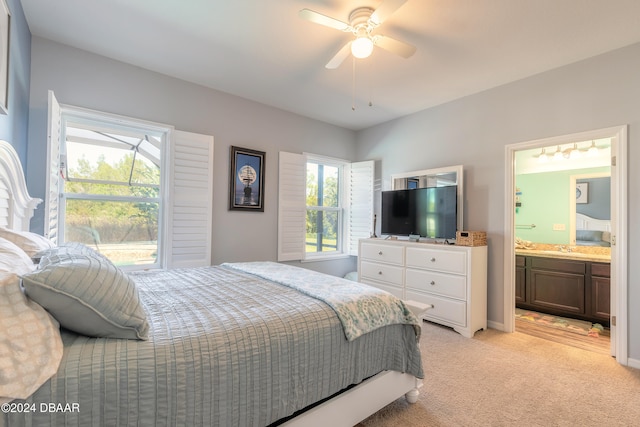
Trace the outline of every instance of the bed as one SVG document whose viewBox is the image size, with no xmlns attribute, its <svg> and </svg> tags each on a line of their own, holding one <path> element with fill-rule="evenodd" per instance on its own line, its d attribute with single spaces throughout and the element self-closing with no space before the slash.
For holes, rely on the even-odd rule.
<svg viewBox="0 0 640 427">
<path fill-rule="evenodd" d="M 28 197 L 19 161 L 9 143 L 0 142 L 0 225 L 5 229 L 36 240 L 36 248 L 18 247 L 39 263 L 31 268 L 23 258 L 12 263 L 18 271 L 4 271 L 4 291 L 11 289 L 26 313 L 43 321 L 48 331 L 40 345 L 49 346 L 44 354 L 56 366 L 36 369 L 41 381 L 25 397 L 4 396 L 0 363 L 0 425 L 18 426 L 53 425 L 103 425 L 310 426 L 317 425 L 352 426 L 404 394 L 410 402 L 416 402 L 423 372 L 418 344 L 420 325 L 405 303 L 375 288 L 291 266 L 268 262 L 234 263 L 200 268 L 124 273 L 92 249 L 76 244 L 53 246 L 26 231 L 37 200 Z M 17 346 L 24 334 L 13 340 L 0 340 L 0 357 L 6 346 Z M 24 291 L 16 291 L 16 277 L 20 277 Z M 55 344 L 59 324 L 60 348 Z"/>
<path fill-rule="evenodd" d="M 584 246 L 588 246 L 611 247 L 611 221 L 594 218 L 584 214 L 578 213 L 576 215 L 576 245 Z"/>
</svg>

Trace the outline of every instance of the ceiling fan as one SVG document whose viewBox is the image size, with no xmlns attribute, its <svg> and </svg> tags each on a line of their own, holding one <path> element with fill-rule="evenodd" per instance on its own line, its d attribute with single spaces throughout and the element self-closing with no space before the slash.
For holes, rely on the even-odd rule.
<svg viewBox="0 0 640 427">
<path fill-rule="evenodd" d="M 361 7 L 354 10 L 350 13 L 349 24 L 306 8 L 299 11 L 299 17 L 315 23 L 340 30 L 344 32 L 351 32 L 356 37 L 344 45 L 330 61 L 326 64 L 325 68 L 332 69 L 338 68 L 350 53 L 357 58 L 366 58 L 372 53 L 374 45 L 405 58 L 411 57 L 416 51 L 415 47 L 405 42 L 383 35 L 371 33 L 408 0 L 386 0 L 376 9 Z"/>
</svg>

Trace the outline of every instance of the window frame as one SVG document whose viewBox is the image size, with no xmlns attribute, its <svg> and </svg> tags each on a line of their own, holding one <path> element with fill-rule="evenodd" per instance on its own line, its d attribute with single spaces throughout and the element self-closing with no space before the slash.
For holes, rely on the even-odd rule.
<svg viewBox="0 0 640 427">
<path fill-rule="evenodd" d="M 338 194 L 337 201 L 338 206 L 334 207 L 330 206 L 312 206 L 307 204 L 305 198 L 305 214 L 310 210 L 321 212 L 338 212 L 337 227 L 336 251 L 326 252 L 307 252 L 306 247 L 306 231 L 305 229 L 304 252 L 303 260 L 312 261 L 348 257 L 344 249 L 348 246 L 345 233 L 347 228 L 345 224 L 346 212 L 346 205 L 347 201 L 345 197 L 346 187 L 345 188 L 346 175 L 345 170 L 349 162 L 342 160 L 313 154 L 305 153 L 305 170 L 308 174 L 308 166 L 310 162 L 319 165 L 335 167 L 338 171 Z M 305 195 L 307 188 L 305 179 Z"/>
<path fill-rule="evenodd" d="M 167 185 L 169 145 L 172 128 L 167 126 L 136 119 L 123 117 L 82 108 L 64 105 L 61 109 L 60 124 L 60 172 L 58 176 L 59 211 L 58 222 L 58 243 L 65 243 L 66 211 L 66 200 L 108 201 L 119 202 L 149 202 L 158 204 L 157 231 L 157 239 L 156 244 L 157 252 L 156 261 L 152 263 L 118 266 L 123 270 L 127 271 L 162 268 L 165 257 L 166 245 L 164 229 L 167 194 Z M 68 152 L 66 131 L 68 126 L 73 126 L 74 124 L 99 129 L 129 133 L 133 131 L 152 133 L 160 139 L 160 157 L 158 166 L 160 170 L 160 177 L 157 197 L 148 197 L 71 193 L 65 190 L 66 182 L 89 182 L 93 180 L 63 177 L 62 170 L 66 173 Z M 110 184 L 106 181 L 96 181 L 99 183 Z M 144 184 L 139 186 L 148 186 Z"/>
<path fill-rule="evenodd" d="M 368 160 L 353 162 L 337 159 L 344 164 L 342 191 L 344 205 L 342 253 L 308 259 L 305 255 L 306 227 L 306 169 L 307 157 L 317 157 L 327 159 L 327 157 L 310 154 L 303 154 L 280 151 L 278 163 L 278 221 L 277 260 L 281 262 L 286 261 L 317 261 L 358 256 L 358 243 L 360 239 L 371 237 L 374 229 L 374 206 L 375 192 L 380 190 L 380 182 L 375 177 L 375 160 Z"/>
</svg>

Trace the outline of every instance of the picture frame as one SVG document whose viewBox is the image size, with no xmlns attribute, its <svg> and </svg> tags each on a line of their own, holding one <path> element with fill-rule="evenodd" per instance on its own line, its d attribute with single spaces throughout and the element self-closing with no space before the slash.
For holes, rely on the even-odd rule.
<svg viewBox="0 0 640 427">
<path fill-rule="evenodd" d="M 229 210 L 240 210 L 264 212 L 264 190 L 265 160 L 266 152 L 234 146 L 230 147 Z"/>
<path fill-rule="evenodd" d="M 10 12 L 6 0 L 0 0 L 0 114 L 8 114 L 8 96 L 10 45 Z"/>
<path fill-rule="evenodd" d="M 588 203 L 588 183 L 576 183 L 576 203 L 579 204 L 584 204 Z"/>
</svg>

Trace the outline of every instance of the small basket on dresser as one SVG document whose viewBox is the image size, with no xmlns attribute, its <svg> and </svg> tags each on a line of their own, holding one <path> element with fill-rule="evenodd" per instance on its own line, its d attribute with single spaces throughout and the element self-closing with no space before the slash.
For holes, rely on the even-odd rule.
<svg viewBox="0 0 640 427">
<path fill-rule="evenodd" d="M 461 246 L 487 246 L 487 241 L 486 232 L 480 231 L 456 231 L 456 245 Z"/>
</svg>

